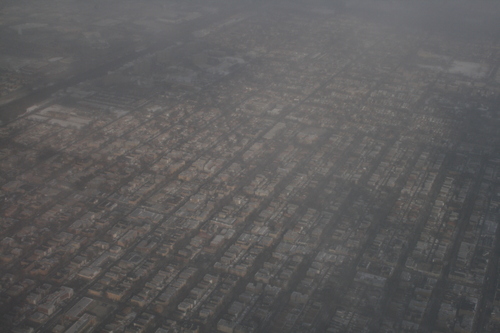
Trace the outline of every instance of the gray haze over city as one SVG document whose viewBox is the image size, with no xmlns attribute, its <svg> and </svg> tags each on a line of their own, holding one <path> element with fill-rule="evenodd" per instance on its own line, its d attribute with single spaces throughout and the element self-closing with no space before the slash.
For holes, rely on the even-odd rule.
<svg viewBox="0 0 500 333">
<path fill-rule="evenodd" d="M 0 3 L 0 333 L 257 333 L 261 332 L 396 333 L 500 332 L 500 1 L 406 0 L 202 0 L 5 0 Z"/>
</svg>

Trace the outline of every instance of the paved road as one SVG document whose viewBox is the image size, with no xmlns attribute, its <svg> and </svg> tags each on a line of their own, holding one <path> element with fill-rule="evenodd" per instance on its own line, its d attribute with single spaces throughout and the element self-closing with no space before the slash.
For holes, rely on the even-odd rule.
<svg viewBox="0 0 500 333">
<path fill-rule="evenodd" d="M 166 31 L 162 38 L 146 48 L 138 52 L 132 49 L 120 54 L 116 54 L 111 60 L 100 65 L 88 71 L 82 71 L 77 74 L 57 82 L 50 86 L 44 87 L 32 92 L 25 96 L 0 106 L 0 121 L 5 123 L 11 121 L 26 111 L 27 108 L 42 101 L 59 90 L 67 87 L 72 86 L 84 81 L 102 76 L 109 72 L 117 69 L 127 63 L 147 54 L 166 49 L 180 41 L 187 42 L 193 39 L 193 32 L 199 30 L 219 21 L 223 20 L 237 13 L 247 10 L 248 4 L 245 5 L 239 4 L 220 9 L 218 13 L 212 15 L 208 15 L 197 20 L 184 22 L 175 26 L 172 30 Z M 184 47 L 176 48 L 173 48 L 173 57 L 177 52 L 184 53 Z"/>
</svg>

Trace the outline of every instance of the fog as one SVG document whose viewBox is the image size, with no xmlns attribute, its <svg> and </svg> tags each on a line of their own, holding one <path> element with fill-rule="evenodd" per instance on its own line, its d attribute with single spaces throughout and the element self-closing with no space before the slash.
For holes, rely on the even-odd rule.
<svg viewBox="0 0 500 333">
<path fill-rule="evenodd" d="M 500 326 L 500 2 L 464 0 L 142 0 L 7 0 L 0 2 L 0 331 L 18 333 L 253 333 L 265 332 L 316 333 L 466 332 L 497 333 Z"/>
</svg>

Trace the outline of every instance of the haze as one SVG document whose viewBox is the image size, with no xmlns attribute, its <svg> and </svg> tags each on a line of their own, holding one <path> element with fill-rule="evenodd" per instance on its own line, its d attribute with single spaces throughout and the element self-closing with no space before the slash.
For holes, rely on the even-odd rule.
<svg viewBox="0 0 500 333">
<path fill-rule="evenodd" d="M 0 331 L 20 333 L 323 332 L 500 332 L 499 228 L 500 216 L 500 4 L 496 1 L 421 1 L 355 0 L 351 1 L 103 0 L 2 1 L 0 6 Z"/>
</svg>

